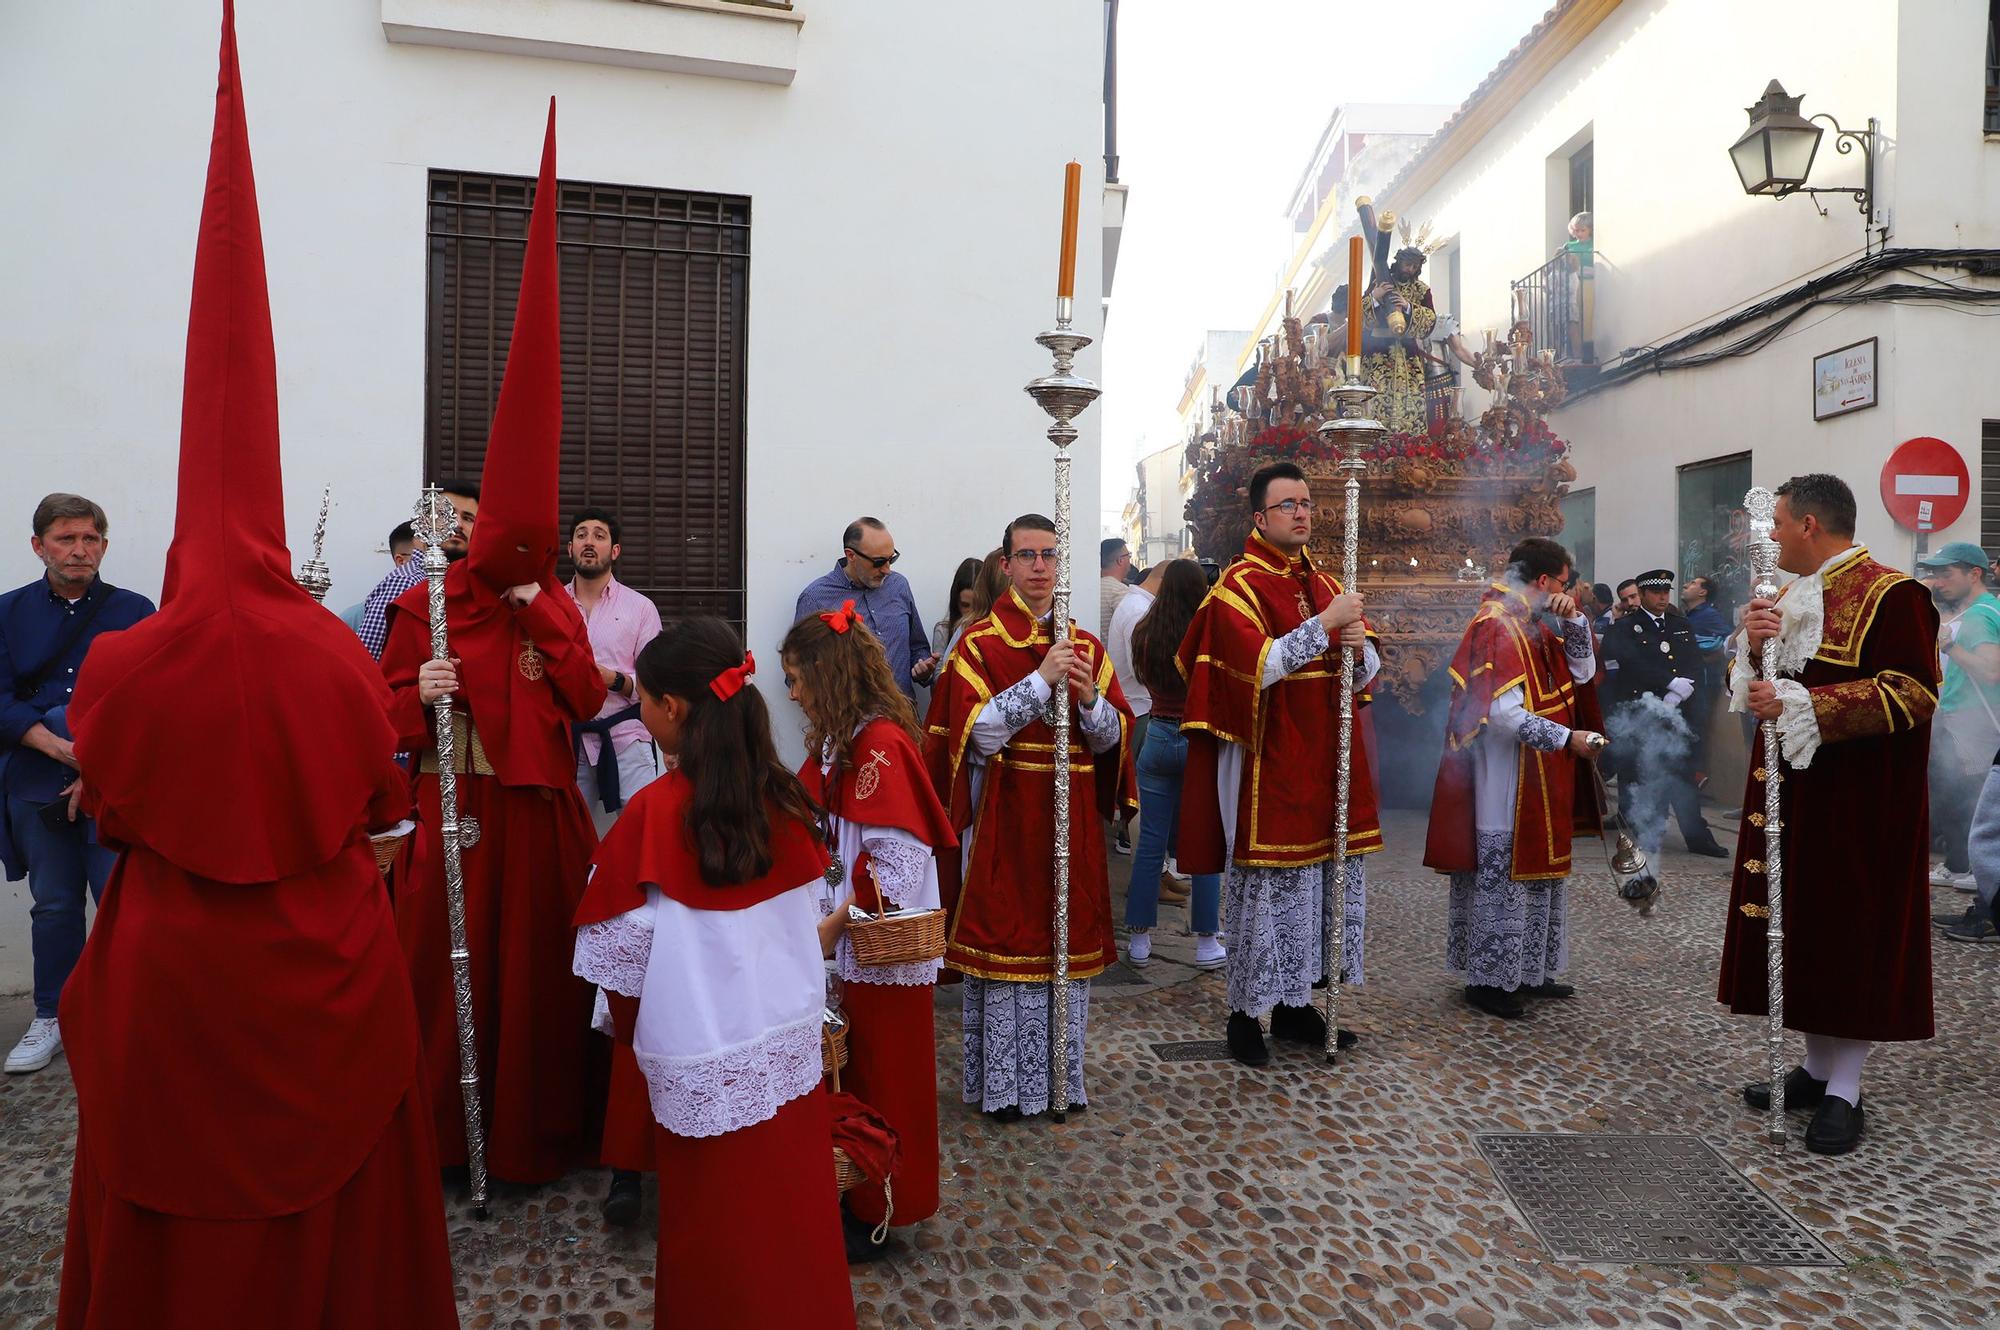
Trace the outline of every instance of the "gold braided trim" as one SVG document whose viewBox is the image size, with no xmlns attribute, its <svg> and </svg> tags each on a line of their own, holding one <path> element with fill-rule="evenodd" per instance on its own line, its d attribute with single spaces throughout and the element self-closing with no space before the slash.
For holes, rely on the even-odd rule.
<svg viewBox="0 0 2000 1330">
<path fill-rule="evenodd" d="M 1771 915 L 1768 907 L 1746 902 L 1739 907 L 1742 914 L 1750 918 L 1768 919 Z"/>
<path fill-rule="evenodd" d="M 1744 860 L 1743 868 L 1747 873 L 1760 875 L 1765 872 L 1765 865 L 1764 861 L 1757 859 Z"/>
</svg>

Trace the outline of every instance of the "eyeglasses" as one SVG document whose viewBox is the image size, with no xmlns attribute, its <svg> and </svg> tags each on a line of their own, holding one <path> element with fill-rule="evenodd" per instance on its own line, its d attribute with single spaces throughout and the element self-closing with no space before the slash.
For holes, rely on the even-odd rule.
<svg viewBox="0 0 2000 1330">
<path fill-rule="evenodd" d="M 848 556 L 869 564 L 875 569 L 879 571 L 892 565 L 900 559 L 900 551 L 894 551 L 888 556 L 877 557 L 864 555 L 859 551 L 849 547 L 845 551 Z"/>
<path fill-rule="evenodd" d="M 1020 549 L 1007 556 L 1010 560 L 1018 560 L 1031 564 L 1047 563 L 1053 565 L 1057 560 L 1057 551 L 1053 548 L 1040 550 Z"/>
<path fill-rule="evenodd" d="M 1275 504 L 1267 505 L 1262 511 L 1277 509 L 1289 517 L 1301 514 L 1311 516 L 1315 511 L 1315 504 L 1312 500 L 1288 499 Z"/>
</svg>

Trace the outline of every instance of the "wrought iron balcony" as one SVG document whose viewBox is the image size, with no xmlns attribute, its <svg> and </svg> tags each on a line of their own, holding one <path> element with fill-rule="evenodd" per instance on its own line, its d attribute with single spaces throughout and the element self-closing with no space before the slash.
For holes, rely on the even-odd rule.
<svg viewBox="0 0 2000 1330">
<path fill-rule="evenodd" d="M 1597 357 L 1593 343 L 1594 303 L 1594 280 L 1582 277 L 1577 255 L 1562 251 L 1529 275 L 1511 283 L 1514 321 L 1528 324 L 1535 350 L 1553 350 L 1559 363 L 1567 365 L 1595 365 Z"/>
</svg>

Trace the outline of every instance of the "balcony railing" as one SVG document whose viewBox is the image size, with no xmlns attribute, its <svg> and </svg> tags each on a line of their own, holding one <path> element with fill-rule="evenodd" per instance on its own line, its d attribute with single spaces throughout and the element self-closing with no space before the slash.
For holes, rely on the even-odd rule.
<svg viewBox="0 0 2000 1330">
<path fill-rule="evenodd" d="M 1560 363 L 1596 363 L 1593 339 L 1591 299 L 1594 283 L 1581 278 L 1577 256 L 1561 252 L 1527 276 L 1512 283 L 1514 320 L 1528 324 L 1534 348 L 1553 350 Z"/>
</svg>

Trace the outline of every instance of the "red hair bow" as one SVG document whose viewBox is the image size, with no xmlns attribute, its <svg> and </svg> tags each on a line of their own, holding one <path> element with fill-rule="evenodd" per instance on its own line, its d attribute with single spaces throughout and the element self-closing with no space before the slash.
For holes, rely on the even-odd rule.
<svg viewBox="0 0 2000 1330">
<path fill-rule="evenodd" d="M 846 634 L 860 619 L 853 600 L 846 599 L 838 610 L 820 612 L 818 617 L 824 622 L 837 634 Z"/>
<path fill-rule="evenodd" d="M 754 675 L 756 667 L 753 653 L 747 650 L 743 662 L 739 665 L 725 670 L 710 682 L 709 688 L 719 700 L 726 702 L 738 694 L 743 688 L 747 680 Z"/>
</svg>

